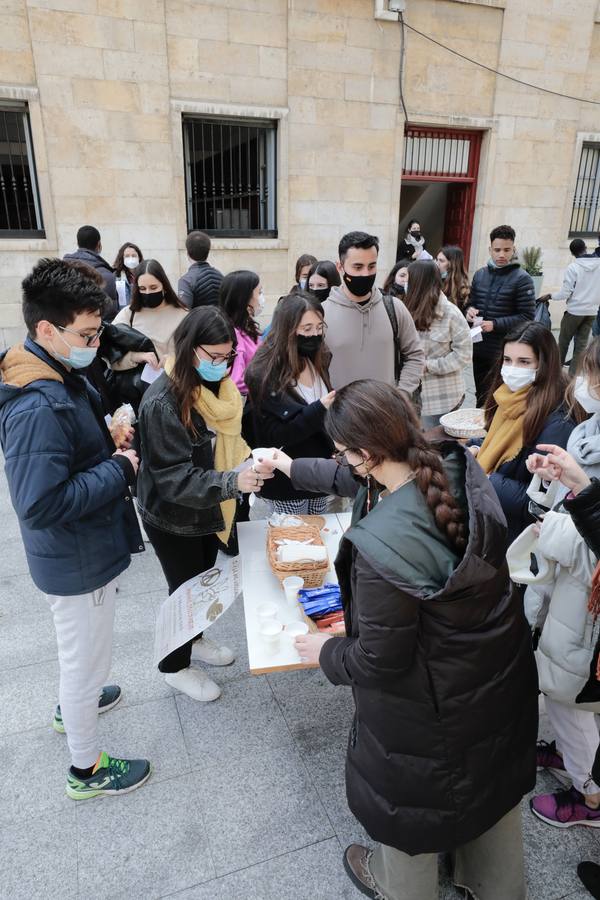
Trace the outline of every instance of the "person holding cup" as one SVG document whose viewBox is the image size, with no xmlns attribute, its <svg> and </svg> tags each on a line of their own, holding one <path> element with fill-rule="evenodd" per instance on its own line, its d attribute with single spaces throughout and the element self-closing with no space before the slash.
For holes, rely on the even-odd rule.
<svg viewBox="0 0 600 900">
<path fill-rule="evenodd" d="M 325 414 L 334 397 L 328 373 L 329 354 L 324 343 L 326 328 L 322 306 L 316 297 L 307 293 L 296 293 L 283 298 L 276 309 L 271 332 L 257 351 L 247 370 L 245 379 L 249 392 L 250 407 L 245 416 L 250 415 L 253 444 L 280 446 L 290 457 L 330 457 L 333 447 L 323 428 Z M 273 481 L 264 487 L 261 496 L 271 501 L 276 513 L 316 515 L 326 511 L 327 495 L 295 489 L 285 477 L 278 473 Z"/>
<path fill-rule="evenodd" d="M 139 471 L 137 490 L 141 518 L 162 567 L 170 593 L 187 580 L 213 566 L 219 549 L 231 548 L 242 495 L 260 491 L 270 473 L 251 461 L 249 448 L 241 436 L 242 399 L 229 374 L 235 357 L 235 330 L 228 317 L 218 308 L 206 306 L 191 311 L 174 333 L 175 355 L 167 359 L 164 372 L 147 390 L 140 408 L 139 425 L 143 461 Z M 212 665 L 221 666 L 233 663 L 233 652 L 198 634 L 194 642 L 188 642 L 161 661 L 159 667 L 169 685 L 199 701 L 210 701 L 219 698 L 220 688 L 203 670 L 191 666 L 192 659 Z"/>
<path fill-rule="evenodd" d="M 410 401 L 390 385 L 363 379 L 339 389 L 327 413 L 325 427 L 337 450 L 336 459 L 294 459 L 278 451 L 273 463 L 297 488 L 355 497 L 352 524 L 342 539 L 335 564 L 341 590 L 347 637 L 306 634 L 294 643 L 304 661 L 318 663 L 332 684 L 351 686 L 356 707 L 346 758 L 346 785 L 349 807 L 378 846 L 372 851 L 355 843 L 346 848 L 343 860 L 349 877 L 365 895 L 393 900 L 435 900 L 438 896 L 438 852 L 455 853 L 454 882 L 489 900 L 526 900 L 520 800 L 535 785 L 535 743 L 537 731 L 537 680 L 529 630 L 518 595 L 510 581 L 504 553 L 506 522 L 492 486 L 469 452 L 454 440 L 435 445 L 426 441 Z"/>
</svg>

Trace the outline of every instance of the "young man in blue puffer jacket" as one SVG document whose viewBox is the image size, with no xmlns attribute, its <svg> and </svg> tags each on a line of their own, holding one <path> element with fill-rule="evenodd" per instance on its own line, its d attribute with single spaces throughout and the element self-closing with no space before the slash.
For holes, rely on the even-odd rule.
<svg viewBox="0 0 600 900">
<path fill-rule="evenodd" d="M 138 460 L 133 449 L 116 450 L 105 423 L 98 394 L 78 370 L 85 370 L 95 357 L 102 328 L 101 315 L 106 299 L 102 289 L 65 261 L 43 258 L 23 281 L 23 313 L 28 332 L 26 342 L 9 349 L 0 360 L 0 438 L 11 499 L 17 515 L 33 582 L 44 592 L 52 613 L 57 636 L 60 675 L 59 704 L 53 724 L 57 731 L 66 731 L 72 764 L 67 775 L 66 793 L 74 799 L 126 792 L 140 786 L 151 774 L 148 760 L 120 760 L 99 749 L 97 714 L 117 704 L 122 692 L 117 685 L 102 686 L 110 671 L 117 576 L 129 566 L 131 552 L 144 550 L 129 488 L 136 476 Z"/>
</svg>

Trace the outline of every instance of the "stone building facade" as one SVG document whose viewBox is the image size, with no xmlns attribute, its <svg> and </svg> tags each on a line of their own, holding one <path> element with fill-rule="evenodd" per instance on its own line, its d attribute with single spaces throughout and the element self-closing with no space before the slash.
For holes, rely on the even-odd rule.
<svg viewBox="0 0 600 900">
<path fill-rule="evenodd" d="M 290 287 L 296 257 L 303 252 L 334 259 L 340 234 L 357 227 L 380 235 L 382 269 L 394 263 L 400 223 L 427 188 L 437 183 L 403 178 L 406 124 L 398 87 L 403 31 L 385 0 L 0 0 L 0 122 L 3 108 L 27 110 L 44 234 L 24 236 L 0 231 L 0 341 L 5 344 L 22 335 L 19 282 L 40 255 L 61 255 L 75 248 L 75 232 L 80 224 L 95 224 L 102 233 L 104 255 L 111 260 L 122 241 L 131 240 L 162 261 L 173 280 L 184 271 L 191 184 L 182 119 L 275 124 L 271 221 L 259 236 L 213 236 L 213 262 L 222 269 L 251 268 L 259 272 L 270 300 Z M 403 97 L 410 125 L 465 130 L 481 135 L 479 165 L 469 217 L 471 270 L 486 261 L 489 227 L 508 221 L 517 229 L 519 243 L 542 246 L 546 287 L 556 285 L 568 257 L 574 198 L 582 190 L 581 149 L 600 146 L 600 107 L 577 98 L 600 98 L 600 9 L 594 0 L 406 0 L 403 78 Z M 510 81 L 449 52 L 423 35 L 519 80 Z M 434 232 L 437 201 L 432 188 L 433 207 L 415 206 Z M 577 99 L 564 99 L 522 84 L 522 80 Z M 592 203 L 600 191 L 600 183 L 584 182 Z M 7 154 L 0 130 L 0 161 Z"/>
</svg>

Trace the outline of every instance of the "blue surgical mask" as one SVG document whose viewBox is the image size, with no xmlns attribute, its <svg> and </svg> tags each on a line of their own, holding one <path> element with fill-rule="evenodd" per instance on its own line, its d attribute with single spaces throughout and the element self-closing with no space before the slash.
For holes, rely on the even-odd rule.
<svg viewBox="0 0 600 900">
<path fill-rule="evenodd" d="M 200 378 L 208 382 L 217 382 L 222 380 L 228 372 L 228 363 L 224 361 L 224 362 L 214 365 L 210 362 L 199 357 L 199 364 L 195 368 Z"/>
<path fill-rule="evenodd" d="M 65 356 L 59 353 L 53 348 L 54 355 L 57 360 L 66 365 L 76 369 L 80 369 L 87 368 L 95 359 L 98 347 L 76 347 L 70 346 L 57 330 L 57 334 L 64 344 L 70 348 L 69 356 Z"/>
<path fill-rule="evenodd" d="M 448 271 L 440 271 L 440 275 L 442 279 L 443 280 L 447 279 L 448 275 Z"/>
</svg>

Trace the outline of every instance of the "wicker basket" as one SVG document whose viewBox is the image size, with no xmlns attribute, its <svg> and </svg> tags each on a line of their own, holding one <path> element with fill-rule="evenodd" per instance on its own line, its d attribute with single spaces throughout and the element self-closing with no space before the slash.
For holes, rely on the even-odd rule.
<svg viewBox="0 0 600 900">
<path fill-rule="evenodd" d="M 469 439 L 473 438 L 484 437 L 486 433 L 484 419 L 484 413 L 482 409 L 468 408 L 463 408 L 443 415 L 440 419 L 440 423 L 446 433 L 451 436 L 463 439 Z"/>
<path fill-rule="evenodd" d="M 276 542 L 283 539 L 287 539 L 303 541 L 312 538 L 313 546 L 324 545 L 318 526 L 308 524 L 304 526 L 278 527 L 269 527 L 267 534 L 267 554 L 270 566 L 273 572 L 281 582 L 287 577 L 292 575 L 301 577 L 304 581 L 304 586 L 309 588 L 320 587 L 324 582 L 326 574 L 329 568 L 329 560 L 319 561 L 296 561 L 288 563 L 283 563 L 277 559 L 277 553 L 279 546 Z"/>
</svg>

